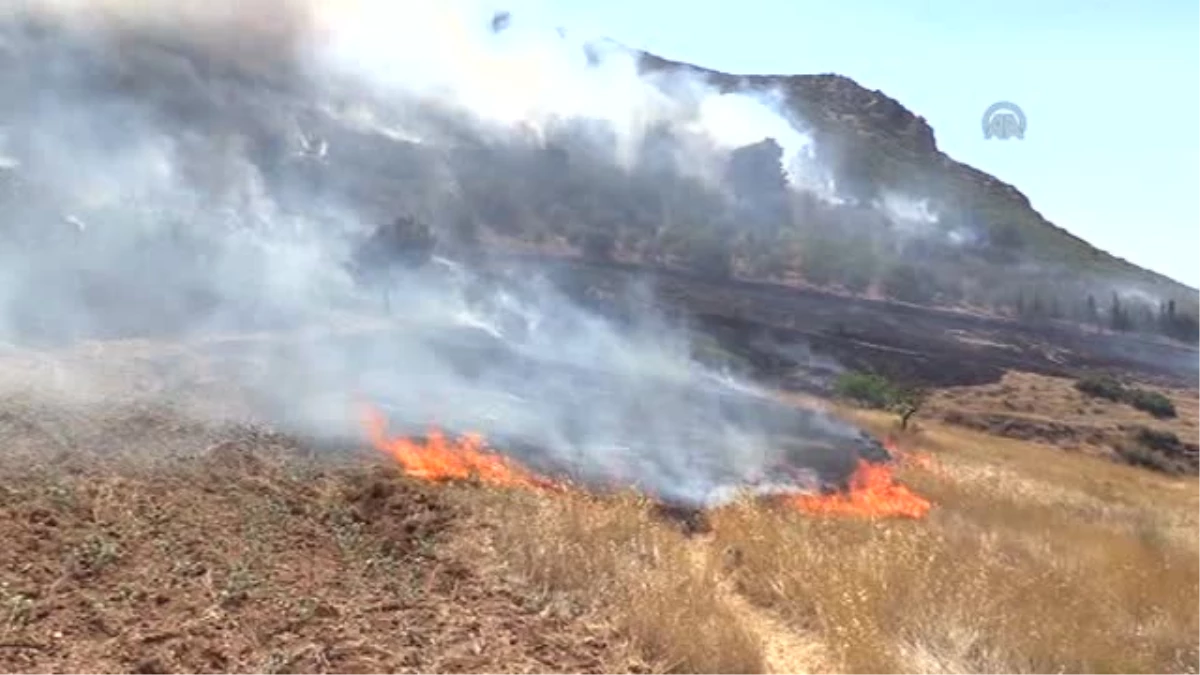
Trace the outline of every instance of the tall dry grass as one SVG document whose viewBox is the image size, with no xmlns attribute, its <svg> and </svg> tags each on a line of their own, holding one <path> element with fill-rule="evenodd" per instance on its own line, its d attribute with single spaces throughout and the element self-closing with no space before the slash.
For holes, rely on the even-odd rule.
<svg viewBox="0 0 1200 675">
<path fill-rule="evenodd" d="M 749 625 L 729 606 L 729 587 L 787 629 L 821 640 L 828 661 L 811 667 L 856 672 L 1198 672 L 1198 609 L 1200 569 L 1196 480 L 1165 477 L 1087 457 L 930 424 L 907 444 L 934 452 L 935 467 L 902 469 L 900 478 L 937 504 L 927 520 L 874 522 L 842 518 L 816 518 L 746 501 L 713 512 L 711 538 L 691 541 L 653 516 L 648 502 L 632 497 L 610 499 L 493 493 L 489 506 L 496 517 L 495 551 L 543 594 L 559 594 L 618 624 L 656 670 L 757 672 L 764 668 L 762 625 Z M 885 423 L 881 418 L 861 420 L 869 426 Z"/>
<path fill-rule="evenodd" d="M 823 520 L 741 504 L 720 511 L 714 518 L 717 543 L 738 550 L 742 565 L 734 573 L 739 588 L 756 603 L 775 609 L 797 627 L 818 631 L 844 670 L 860 672 L 1196 672 L 1198 659 L 1198 608 L 1200 568 L 1194 516 L 1177 511 L 1191 499 L 1162 499 L 1161 508 L 1145 508 L 1126 493 L 1109 503 L 1081 490 L 1079 481 L 1045 482 L 1043 475 L 1022 473 L 1039 465 L 1028 455 L 994 473 L 942 446 L 935 471 L 913 469 L 902 472 L 904 480 L 939 505 L 927 520 L 916 522 L 869 522 L 841 519 Z M 1179 483 L 1090 458 L 1061 456 L 1052 461 L 1074 464 L 1077 472 L 1129 478 L 1131 483 L 1168 481 L 1177 494 Z M 944 439 L 972 443 L 974 453 L 990 438 L 946 432 Z M 1026 447 L 1027 452 L 1049 453 L 1055 450 Z M 938 444 L 918 439 L 925 449 Z"/>
<path fill-rule="evenodd" d="M 630 640 L 632 649 L 644 658 L 648 669 L 657 672 L 763 673 L 763 651 L 758 636 L 740 624 L 732 610 L 721 599 L 717 567 L 677 530 L 654 518 L 649 501 L 632 495 L 594 499 L 583 495 L 549 496 L 498 491 L 490 493 L 486 507 L 496 525 L 491 544 L 512 570 L 528 580 L 542 603 L 567 603 L 580 620 L 610 621 Z"/>
</svg>

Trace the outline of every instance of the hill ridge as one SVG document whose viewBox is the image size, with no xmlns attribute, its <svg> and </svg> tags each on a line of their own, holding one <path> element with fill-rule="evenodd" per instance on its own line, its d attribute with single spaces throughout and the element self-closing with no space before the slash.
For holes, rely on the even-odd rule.
<svg viewBox="0 0 1200 675">
<path fill-rule="evenodd" d="M 951 180 L 957 179 L 977 186 L 982 193 L 1010 201 L 1015 208 L 1027 211 L 1027 218 L 1065 242 L 1075 246 L 1101 266 L 1113 266 L 1120 268 L 1105 271 L 1122 272 L 1132 280 L 1167 286 L 1168 290 L 1198 293 L 1198 289 L 1162 273 L 1143 267 L 1109 251 L 1100 248 L 1067 229 L 1050 221 L 1035 208 L 1029 198 L 1018 187 L 980 169 L 955 159 L 937 145 L 935 130 L 925 118 L 881 90 L 867 88 L 851 77 L 837 73 L 790 74 L 784 73 L 758 74 L 730 73 L 667 58 L 645 51 L 626 47 L 637 54 L 641 73 L 680 70 L 697 74 L 723 91 L 778 91 L 785 95 L 788 111 L 800 119 L 789 119 L 795 125 L 809 128 L 819 144 L 834 145 L 872 143 L 889 146 L 907 155 L 904 159 L 920 170 L 946 173 Z"/>
</svg>

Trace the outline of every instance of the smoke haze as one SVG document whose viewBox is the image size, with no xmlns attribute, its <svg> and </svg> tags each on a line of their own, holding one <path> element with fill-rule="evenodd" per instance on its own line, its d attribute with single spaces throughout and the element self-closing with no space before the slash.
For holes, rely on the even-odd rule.
<svg viewBox="0 0 1200 675">
<path fill-rule="evenodd" d="M 777 114 L 770 98 L 719 93 L 684 75 L 642 77 L 630 52 L 524 24 L 519 12 L 504 30 L 493 30 L 494 7 L 479 3 L 260 1 L 157 2 L 43 0 L 0 9 L 0 203 L 3 207 L 0 258 L 0 341 L 43 350 L 104 338 L 181 339 L 201 350 L 237 352 L 229 372 L 263 414 L 297 432 L 332 438 L 357 437 L 362 400 L 383 408 L 396 429 L 419 432 L 428 424 L 481 432 L 496 446 L 543 470 L 634 484 L 666 499 L 700 503 L 725 498 L 738 486 L 806 483 L 796 465 L 824 475 L 845 475 L 863 441 L 857 430 L 818 413 L 800 413 L 774 404 L 750 385 L 696 364 L 685 329 L 654 308 L 652 288 L 628 288 L 602 312 L 568 296 L 551 275 L 479 258 L 477 250 L 459 247 L 455 228 L 464 222 L 500 220 L 506 190 L 488 186 L 493 175 L 530 185 L 552 211 L 557 191 L 617 209 L 633 183 L 650 193 L 676 194 L 682 210 L 735 200 L 726 170 L 731 152 L 771 137 L 779 147 L 788 187 L 798 189 L 821 172 L 807 165 L 809 139 Z M 433 225 L 439 247 L 432 263 L 390 277 L 391 312 L 384 312 L 378 290 L 363 287 L 347 267 L 354 249 L 377 224 L 406 213 Z M 886 206 L 929 219 L 923 208 L 897 197 Z M 264 331 L 291 339 L 239 338 Z"/>
</svg>

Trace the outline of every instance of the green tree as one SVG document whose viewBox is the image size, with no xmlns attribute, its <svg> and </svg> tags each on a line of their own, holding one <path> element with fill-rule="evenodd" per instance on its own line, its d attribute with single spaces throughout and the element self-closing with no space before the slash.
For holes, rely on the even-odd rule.
<svg viewBox="0 0 1200 675">
<path fill-rule="evenodd" d="M 1112 301 L 1110 309 L 1110 326 L 1113 330 L 1122 331 L 1129 331 L 1132 327 L 1132 322 L 1117 293 L 1114 291 L 1112 295 Z"/>
<path fill-rule="evenodd" d="M 907 430 L 910 419 L 919 412 L 931 396 L 929 390 L 923 387 L 914 386 L 895 388 L 891 397 L 890 408 L 900 416 L 900 430 Z"/>
</svg>

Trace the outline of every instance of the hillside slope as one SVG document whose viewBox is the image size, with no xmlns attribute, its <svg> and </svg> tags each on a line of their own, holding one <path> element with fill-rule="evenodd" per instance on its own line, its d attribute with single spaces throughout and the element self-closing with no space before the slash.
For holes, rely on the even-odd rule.
<svg viewBox="0 0 1200 675">
<path fill-rule="evenodd" d="M 847 76 L 832 74 L 796 75 L 734 75 L 643 53 L 640 66 L 647 72 L 681 70 L 697 74 L 726 91 L 781 92 L 798 122 L 809 128 L 820 151 L 836 158 L 843 172 L 859 169 L 857 177 L 884 187 L 918 190 L 937 200 L 972 205 L 975 210 L 1019 227 L 1021 234 L 1029 237 L 1029 253 L 1042 262 L 1067 264 L 1082 274 L 1096 274 L 1145 285 L 1163 292 L 1195 296 L 1196 290 L 1158 273 L 1145 269 L 1100 249 L 1045 219 L 1017 188 L 969 165 L 956 161 L 937 147 L 934 130 L 925 119 L 881 91 L 866 89 Z M 865 170 L 850 165 L 866 162 Z"/>
<path fill-rule="evenodd" d="M 1062 321 L 1197 343 L 1200 297 L 1195 290 L 1117 259 L 1044 220 L 1018 190 L 940 153 L 930 125 L 898 102 L 837 75 L 735 77 L 642 54 L 640 72 L 686 112 L 633 125 L 576 111 L 500 129 L 487 116 L 416 92 L 383 93 L 355 80 L 307 70 L 297 56 L 232 53 L 203 41 L 209 37 L 122 33 L 119 52 L 52 24 L 6 20 L 0 58 L 0 85 L 18 94 L 0 108 L 0 203 L 15 216 L 0 225 L 14 255 L 62 235 L 88 249 L 89 266 L 101 268 L 96 251 L 112 249 L 119 235 L 121 247 L 160 247 L 184 258 L 166 270 L 158 285 L 195 296 L 219 296 L 194 251 L 216 245 L 226 226 L 269 229 L 284 217 L 351 245 L 365 230 L 407 214 L 429 226 L 441 254 L 462 259 L 488 248 L 523 248 L 659 270 L 683 270 L 721 281 L 737 280 L 832 290 L 842 294 L 1044 322 Z M 814 157 L 790 156 L 771 138 L 735 147 L 713 142 L 712 129 L 696 131 L 693 94 L 715 99 L 712 89 L 689 88 L 698 74 L 720 89 L 781 92 L 794 124 L 814 137 Z M 89 278 L 92 298 L 120 296 L 146 284 L 123 273 L 104 282 Z M 162 205 L 126 198 L 105 179 L 120 170 L 128 174 L 125 185 L 152 184 Z M 61 114 L 63 101 L 33 95 L 49 88 L 93 112 L 83 119 Z M 16 307 L 14 323 L 42 322 L 39 304 Z M 174 163 L 173 184 L 154 172 L 156 153 Z M 597 88 L 612 85 L 581 70 L 570 74 Z M 85 222 L 81 238 L 64 231 L 63 222 Z M 811 176 L 797 183 L 792 170 L 798 161 Z M 172 139 L 148 149 L 146 138 Z M 110 312 L 94 322 L 111 324 Z M 564 50 L 562 60 L 582 57 Z"/>
</svg>

